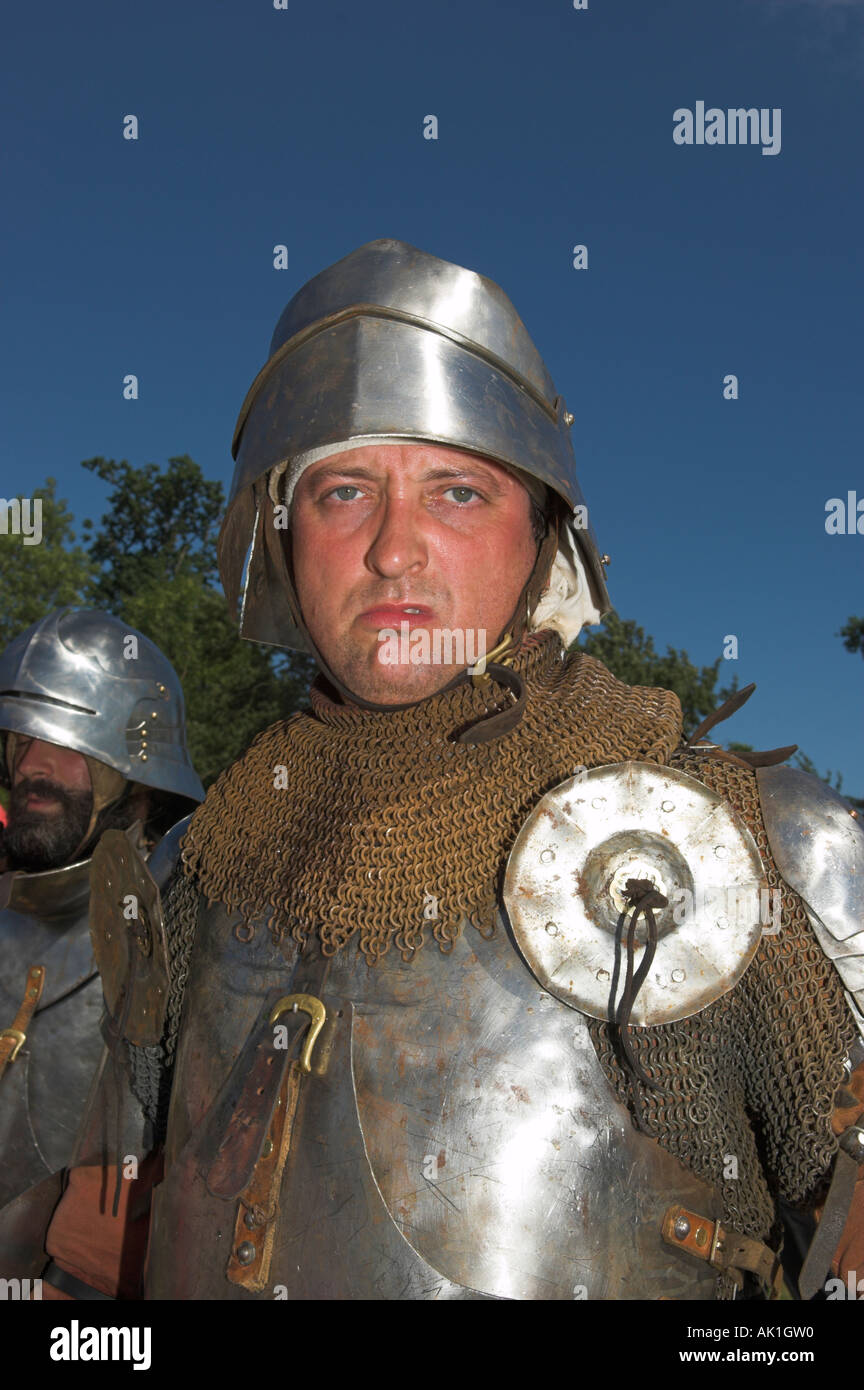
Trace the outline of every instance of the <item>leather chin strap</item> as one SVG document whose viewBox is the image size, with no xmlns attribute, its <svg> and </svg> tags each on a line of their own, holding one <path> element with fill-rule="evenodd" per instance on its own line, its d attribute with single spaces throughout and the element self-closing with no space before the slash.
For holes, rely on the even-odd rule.
<svg viewBox="0 0 864 1390">
<path fill-rule="evenodd" d="M 550 513 L 547 517 L 547 530 L 538 548 L 533 570 L 521 592 L 514 611 L 497 644 L 487 656 L 484 673 L 474 675 L 466 668 L 433 694 L 440 694 L 470 680 L 481 683 L 492 679 L 510 691 L 515 702 L 503 711 L 491 715 L 457 734 L 455 741 L 471 745 L 489 742 L 510 731 L 521 719 L 527 696 L 521 677 L 504 665 L 520 645 L 543 590 L 547 586 L 558 548 L 560 505 L 550 492 Z M 334 675 L 312 639 L 304 620 L 297 595 L 293 573 L 290 532 L 284 532 L 285 570 L 288 583 L 288 598 L 295 624 L 303 634 L 322 675 L 344 700 L 363 709 L 385 713 L 408 709 L 419 701 L 409 701 L 402 704 L 381 704 L 367 701 L 350 690 Z"/>
</svg>

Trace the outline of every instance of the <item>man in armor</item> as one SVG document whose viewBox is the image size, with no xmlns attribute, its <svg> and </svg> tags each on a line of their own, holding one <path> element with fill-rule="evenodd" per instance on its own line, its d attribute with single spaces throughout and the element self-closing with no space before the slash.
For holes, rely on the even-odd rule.
<svg viewBox="0 0 864 1390">
<path fill-rule="evenodd" d="M 0 839 L 0 1115 L 0 1205 L 62 1170 L 69 1163 L 92 1077 L 103 1049 L 100 1027 L 102 992 L 89 936 L 90 867 L 94 847 L 105 830 L 129 831 L 131 845 L 145 859 L 164 832 L 203 799 L 203 790 L 189 759 L 185 741 L 182 691 L 173 667 L 151 641 L 107 613 L 66 608 L 52 613 L 15 638 L 0 656 L 0 730 L 4 731 L 3 768 L 10 791 L 9 821 Z"/>
<path fill-rule="evenodd" d="M 132 939 L 106 992 L 114 1040 L 165 1167 L 155 1190 L 143 1295 L 155 1299 L 714 1299 L 777 1293 L 783 1207 L 805 1221 L 826 1206 L 802 1285 L 811 1293 L 860 1236 L 850 1217 L 864 1136 L 858 1049 L 864 988 L 860 902 L 864 837 L 845 803 L 815 779 L 777 765 L 791 749 L 742 758 L 705 739 L 723 710 L 685 743 L 679 701 L 670 691 L 626 686 L 571 642 L 609 607 L 603 566 L 576 477 L 568 411 L 511 302 L 492 281 L 395 240 L 369 243 L 314 278 L 289 302 L 241 412 L 235 439 L 236 475 L 219 545 L 223 582 L 245 638 L 312 653 L 319 669 L 307 709 L 265 731 L 219 779 L 182 834 L 179 864 L 162 878 L 147 949 L 159 959 L 165 1005 L 153 1019 Z M 132 1193 L 93 1230 L 100 1154 L 94 1146 L 56 1211 L 45 1248 L 79 1297 L 131 1293 L 115 1272 Z M 94 906 L 94 943 L 108 957 L 123 926 L 120 902 L 142 870 L 128 864 Z"/>
</svg>

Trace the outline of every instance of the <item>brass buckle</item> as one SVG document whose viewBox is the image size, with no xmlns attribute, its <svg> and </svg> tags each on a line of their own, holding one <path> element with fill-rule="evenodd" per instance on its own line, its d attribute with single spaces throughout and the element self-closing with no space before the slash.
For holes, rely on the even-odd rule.
<svg viewBox="0 0 864 1390">
<path fill-rule="evenodd" d="M 0 1039 L 11 1038 L 14 1042 L 14 1047 L 8 1059 L 9 1062 L 14 1061 L 20 1051 L 22 1046 L 26 1040 L 26 1034 L 20 1030 L 10 1027 L 0 1031 Z"/>
<path fill-rule="evenodd" d="M 300 1070 L 307 1074 L 311 1072 L 311 1061 L 312 1051 L 326 1019 L 326 1009 L 322 1002 L 314 996 L 302 994 L 281 997 L 274 1006 L 269 1020 L 272 1026 L 283 1013 L 302 1011 L 309 1015 L 311 1022 L 305 1037 L 299 1060 Z"/>
<path fill-rule="evenodd" d="M 508 632 L 496 646 L 477 660 L 473 667 L 467 668 L 471 677 L 472 684 L 476 687 L 484 686 L 490 682 L 491 678 L 487 669 L 489 662 L 500 662 L 504 655 L 512 645 L 513 641 L 512 635 Z"/>
</svg>

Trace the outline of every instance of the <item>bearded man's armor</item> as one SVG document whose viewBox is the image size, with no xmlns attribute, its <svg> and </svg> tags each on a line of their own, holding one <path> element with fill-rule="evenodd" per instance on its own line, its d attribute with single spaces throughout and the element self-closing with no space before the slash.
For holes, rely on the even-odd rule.
<svg viewBox="0 0 864 1390">
<path fill-rule="evenodd" d="M 490 280 L 392 240 L 367 245 L 310 281 L 288 306 L 237 425 L 235 482 L 220 540 L 223 580 L 247 638 L 313 651 L 326 678 L 313 684 L 310 707 L 265 731 L 219 779 L 180 837 L 180 860 L 153 919 L 148 949 L 164 953 L 164 1008 L 126 1010 L 125 1044 L 132 1089 L 164 1147 L 164 1178 L 155 1189 L 145 1296 L 156 1298 L 710 1299 L 777 1287 L 780 1203 L 807 1205 L 824 1185 L 839 1145 L 830 1119 L 862 1018 L 862 945 L 857 918 L 864 839 L 847 806 L 813 779 L 684 740 L 679 700 L 669 691 L 626 686 L 587 653 L 566 650 L 581 625 L 609 609 L 601 560 L 576 479 L 568 413 L 511 302 Z M 408 439 L 458 446 L 510 468 L 542 505 L 547 524 L 534 571 L 485 674 L 462 673 L 435 695 L 400 708 L 375 707 L 344 692 L 310 639 L 293 582 L 289 535 L 275 521 L 303 467 L 346 446 Z M 715 866 L 728 854 L 755 907 L 727 940 L 684 940 L 669 906 L 674 885 L 726 882 Z M 93 920 L 97 953 L 121 926 L 122 873 Z M 760 903 L 781 889 L 779 920 L 767 930 Z M 601 822 L 625 783 L 639 792 Z M 702 917 L 701 931 L 721 934 L 728 924 Z M 606 1002 L 604 978 L 625 986 Z M 651 953 L 663 967 L 645 983 Z"/>
<path fill-rule="evenodd" d="M 182 690 L 171 664 L 151 641 L 116 618 L 94 610 L 55 611 L 16 637 L 0 655 L 0 731 L 5 731 L 7 770 L 11 778 L 16 738 L 23 735 L 77 751 L 87 759 L 93 793 L 89 823 L 68 865 L 38 872 L 11 869 L 0 876 L 0 1066 L 0 1205 L 57 1172 L 68 1164 L 92 1079 L 104 1047 L 100 1029 L 103 996 L 88 930 L 92 844 L 101 814 L 117 802 L 131 781 L 177 797 L 177 811 L 201 802 L 204 792 L 189 759 L 185 743 Z M 149 849 L 138 829 L 135 845 L 145 858 Z"/>
</svg>

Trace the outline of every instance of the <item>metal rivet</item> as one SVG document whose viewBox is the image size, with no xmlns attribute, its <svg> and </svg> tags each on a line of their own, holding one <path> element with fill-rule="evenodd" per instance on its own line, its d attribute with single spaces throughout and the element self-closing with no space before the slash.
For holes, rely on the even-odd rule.
<svg viewBox="0 0 864 1390">
<path fill-rule="evenodd" d="M 235 1253 L 238 1261 L 242 1266 L 247 1266 L 255 1260 L 256 1256 L 256 1248 L 251 1242 L 245 1241 L 240 1244 Z"/>
<path fill-rule="evenodd" d="M 661 803 L 661 810 L 668 813 L 675 809 L 673 801 L 666 800 Z"/>
<path fill-rule="evenodd" d="M 674 1234 L 678 1240 L 684 1240 L 689 1234 L 691 1229 L 689 1220 L 683 1216 L 679 1216 L 674 1223 Z"/>
<path fill-rule="evenodd" d="M 719 845 L 715 847 L 715 856 L 719 859 L 726 859 L 728 852 L 726 845 Z"/>
<path fill-rule="evenodd" d="M 566 410 L 563 415 L 563 419 L 565 426 L 570 427 L 572 426 L 575 420 L 574 414 Z"/>
<path fill-rule="evenodd" d="M 609 972 L 604 969 L 599 969 L 596 974 L 596 978 L 599 982 L 603 983 L 609 980 L 610 976 Z"/>
<path fill-rule="evenodd" d="M 682 983 L 686 978 L 686 972 L 682 969 L 674 969 L 671 973 L 671 978 L 674 983 Z"/>
<path fill-rule="evenodd" d="M 591 803 L 592 809 L 601 809 L 605 805 L 606 797 L 595 797 Z"/>
<path fill-rule="evenodd" d="M 611 558 L 608 554 L 604 553 L 600 558 L 600 563 L 604 566 L 608 566 L 611 562 Z"/>
<path fill-rule="evenodd" d="M 696 1229 L 694 1238 L 697 1245 L 704 1246 L 707 1240 L 707 1230 L 701 1226 Z"/>
<path fill-rule="evenodd" d="M 142 762 L 148 760 L 148 756 L 145 752 L 140 755 L 140 759 Z"/>
<path fill-rule="evenodd" d="M 555 858 L 555 852 L 551 849 L 547 848 L 541 852 L 540 857 L 541 862 L 546 863 L 552 862 Z"/>
<path fill-rule="evenodd" d="M 244 1219 L 244 1223 L 248 1229 L 254 1229 L 257 1223 L 257 1219 L 253 1211 L 250 1210 L 246 1212 Z"/>
<path fill-rule="evenodd" d="M 546 923 L 545 928 L 546 933 L 552 937 L 558 936 L 559 929 L 556 922 L 550 921 Z"/>
<path fill-rule="evenodd" d="M 273 1150 L 273 1144 L 272 1140 L 268 1138 L 265 1142 L 262 1149 L 262 1157 L 269 1157 Z"/>
</svg>

